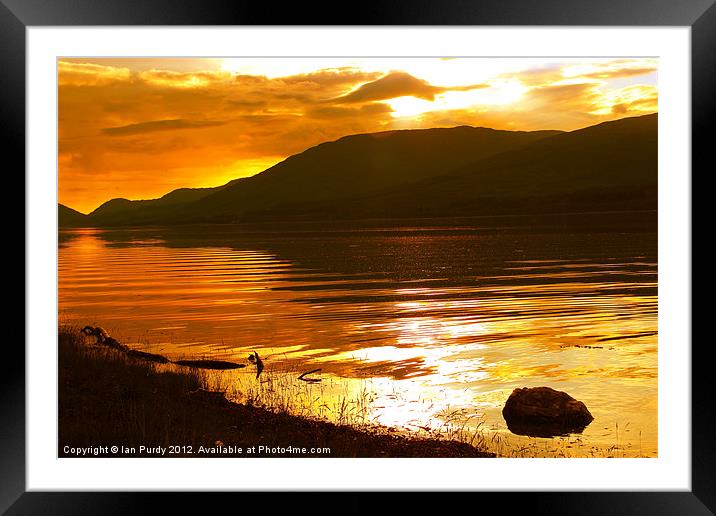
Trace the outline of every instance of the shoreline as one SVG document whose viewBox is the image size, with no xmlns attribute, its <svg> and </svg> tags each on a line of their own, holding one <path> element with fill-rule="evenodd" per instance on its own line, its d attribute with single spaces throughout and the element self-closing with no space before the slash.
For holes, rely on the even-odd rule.
<svg viewBox="0 0 716 516">
<path fill-rule="evenodd" d="M 518 222 L 515 227 L 526 228 L 536 223 L 555 225 L 580 225 L 579 218 L 612 217 L 620 217 L 622 223 L 624 217 L 631 219 L 642 219 L 643 230 L 655 230 L 654 222 L 658 211 L 654 208 L 578 211 L 566 211 L 517 213 L 463 214 L 424 216 L 378 217 L 322 219 L 296 219 L 284 220 L 280 219 L 227 221 L 204 221 L 132 224 L 58 225 L 58 230 L 74 230 L 83 229 L 96 230 L 187 229 L 209 227 L 217 227 L 238 229 L 255 228 L 283 228 L 288 224 L 292 226 L 350 229 L 356 228 L 375 227 L 389 229 L 415 225 L 417 229 L 429 229 L 457 223 L 462 223 L 469 227 L 484 229 L 491 229 L 490 223 L 509 221 Z"/>
<path fill-rule="evenodd" d="M 337 458 L 370 457 L 492 457 L 496 455 L 464 442 L 399 435 L 391 428 L 361 428 L 301 417 L 256 406 L 236 403 L 228 400 L 223 392 L 206 390 L 201 371 L 195 369 L 175 370 L 125 354 L 118 350 L 88 343 L 78 329 L 60 326 L 58 333 L 59 372 L 58 401 L 58 457 L 262 457 L 333 457 Z"/>
</svg>

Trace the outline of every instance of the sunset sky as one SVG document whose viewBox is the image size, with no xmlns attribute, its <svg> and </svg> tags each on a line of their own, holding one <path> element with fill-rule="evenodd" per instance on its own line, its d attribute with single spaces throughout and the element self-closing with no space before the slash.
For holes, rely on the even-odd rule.
<svg viewBox="0 0 716 516">
<path fill-rule="evenodd" d="M 657 112 L 657 59 L 613 59 L 381 58 L 365 59 L 335 58 L 263 58 L 259 59 L 193 58 L 76 58 L 59 60 L 59 202 L 86 213 L 112 198 L 146 199 L 159 197 L 175 188 L 218 186 L 234 178 L 252 175 L 308 147 L 350 134 L 388 130 L 466 125 L 516 130 L 556 129 L 571 130 L 614 119 Z"/>
</svg>

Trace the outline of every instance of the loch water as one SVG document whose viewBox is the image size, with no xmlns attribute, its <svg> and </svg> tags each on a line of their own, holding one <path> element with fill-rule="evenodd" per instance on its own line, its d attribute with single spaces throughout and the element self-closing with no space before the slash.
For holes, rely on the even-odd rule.
<svg viewBox="0 0 716 516">
<path fill-rule="evenodd" d="M 206 357 L 243 361 L 255 349 L 268 365 L 301 371 L 321 368 L 320 378 L 371 391 L 369 411 L 370 421 L 416 431 L 444 423 L 448 414 L 463 413 L 479 429 L 510 436 L 500 411 L 513 388 L 544 385 L 567 392 L 587 405 L 595 419 L 582 434 L 565 437 L 561 450 L 575 448 L 574 456 L 594 454 L 592 450 L 619 449 L 618 456 L 657 456 L 657 237 L 655 213 L 567 215 L 568 216 L 271 224 L 60 230 L 58 237 L 58 297 L 60 322 L 99 325 L 132 347 L 165 355 L 172 359 Z M 542 446 L 541 439 L 525 438 L 524 446 Z"/>
</svg>

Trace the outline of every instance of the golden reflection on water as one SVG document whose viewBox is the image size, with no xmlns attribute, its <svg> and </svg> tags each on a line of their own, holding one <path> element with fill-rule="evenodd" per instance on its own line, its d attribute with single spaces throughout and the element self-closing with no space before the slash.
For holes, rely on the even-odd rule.
<svg viewBox="0 0 716 516">
<path fill-rule="evenodd" d="M 211 234 L 188 240 L 142 231 L 75 230 L 61 233 L 58 268 L 60 318 L 66 322 L 101 325 L 129 346 L 166 355 L 172 359 L 206 357 L 244 361 L 250 350 L 258 350 L 270 371 L 282 372 L 284 385 L 299 400 L 314 413 L 339 421 L 347 415 L 346 399 L 366 421 L 410 429 L 435 430 L 460 411 L 467 428 L 484 428 L 507 434 L 500 410 L 515 387 L 545 385 L 567 392 L 586 403 L 596 420 L 582 434 L 582 455 L 592 446 L 614 446 L 616 425 L 625 428 L 619 438 L 625 455 L 656 456 L 657 450 L 657 314 L 655 236 L 635 243 L 632 235 L 609 235 L 610 241 L 593 244 L 588 237 L 571 236 L 564 249 L 577 248 L 572 259 L 556 258 L 550 249 L 560 245 L 563 237 L 505 236 L 441 233 L 415 236 L 411 231 L 394 235 L 373 234 L 211 238 Z M 275 386 L 249 383 L 256 380 L 245 371 L 219 375 L 238 392 L 255 390 L 260 397 L 277 396 Z M 304 371 L 321 367 L 323 383 L 304 385 L 286 371 Z"/>
</svg>

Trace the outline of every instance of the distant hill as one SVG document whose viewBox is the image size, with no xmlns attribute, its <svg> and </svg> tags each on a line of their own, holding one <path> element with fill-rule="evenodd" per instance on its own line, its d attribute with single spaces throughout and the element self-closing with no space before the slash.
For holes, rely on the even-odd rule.
<svg viewBox="0 0 716 516">
<path fill-rule="evenodd" d="M 235 180 L 216 188 L 174 190 L 159 199 L 131 201 L 126 199 L 111 199 L 89 214 L 89 219 L 98 226 L 165 224 L 206 221 L 226 222 L 242 220 L 250 213 L 298 202 L 324 202 L 371 192 L 442 174 L 465 164 L 554 135 L 560 131 L 504 131 L 463 126 L 457 128 L 393 131 L 347 136 L 336 141 L 324 143 L 292 156 L 255 176 Z"/>
<path fill-rule="evenodd" d="M 138 225 L 152 223 L 159 221 L 170 221 L 181 213 L 181 209 L 225 187 L 241 182 L 241 178 L 218 187 L 210 188 L 182 188 L 172 191 L 157 199 L 145 200 L 130 200 L 122 198 L 115 198 L 104 203 L 88 215 L 94 225 L 105 226 Z"/>
<path fill-rule="evenodd" d="M 112 199 L 87 216 L 90 223 L 98 226 L 270 220 L 319 220 L 376 217 L 405 217 L 540 213 L 550 212 L 655 209 L 657 181 L 657 118 L 655 114 L 608 122 L 571 132 L 549 131 L 523 132 L 467 127 L 396 131 L 347 136 L 336 141 L 321 144 L 293 156 L 255 176 L 236 180 L 216 188 L 174 190 L 159 199 L 140 201 Z"/>
<path fill-rule="evenodd" d="M 91 226 L 93 225 L 88 216 L 77 211 L 62 204 L 58 204 L 58 223 L 59 227 L 80 227 Z"/>
<path fill-rule="evenodd" d="M 658 118 L 656 114 L 603 123 L 583 129 L 561 134 L 469 165 L 429 182 L 423 182 L 385 196 L 385 202 L 396 210 L 411 211 L 416 204 L 436 207 L 426 213 L 461 213 L 479 214 L 502 213 L 542 213 L 552 211 L 570 211 L 656 209 L 658 176 Z"/>
<path fill-rule="evenodd" d="M 538 131 L 534 132 L 506 131 L 462 126 L 457 128 L 394 131 L 348 136 L 333 142 L 324 143 L 293 156 L 257 175 L 214 193 L 187 207 L 183 214 L 189 220 L 240 220 L 253 212 L 277 209 L 285 205 L 332 201 L 395 187 L 422 179 L 434 177 L 476 161 L 555 135 L 559 131 Z"/>
<path fill-rule="evenodd" d="M 254 217 L 263 219 L 396 217 L 451 216 L 603 211 L 654 210 L 657 206 L 657 142 L 658 116 L 654 114 L 603 123 L 583 129 L 551 136 L 474 162 L 441 175 L 369 195 L 357 196 L 337 202 L 303 203 L 255 213 Z"/>
</svg>

